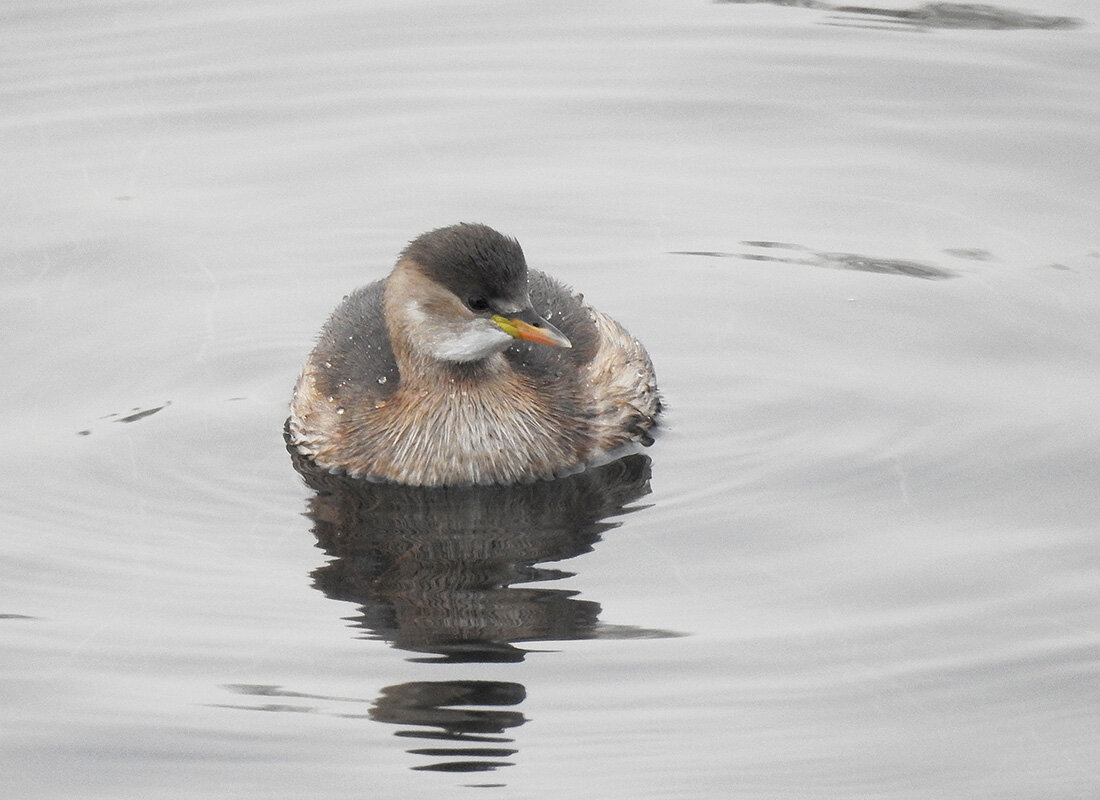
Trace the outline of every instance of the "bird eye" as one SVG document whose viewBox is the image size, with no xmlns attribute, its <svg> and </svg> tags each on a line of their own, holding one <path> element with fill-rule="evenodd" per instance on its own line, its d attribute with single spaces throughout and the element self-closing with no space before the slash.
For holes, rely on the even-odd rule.
<svg viewBox="0 0 1100 800">
<path fill-rule="evenodd" d="M 468 299 L 467 302 L 468 307 L 473 311 L 478 312 L 482 312 L 489 309 L 490 305 L 486 298 L 479 296 L 473 296 Z"/>
</svg>

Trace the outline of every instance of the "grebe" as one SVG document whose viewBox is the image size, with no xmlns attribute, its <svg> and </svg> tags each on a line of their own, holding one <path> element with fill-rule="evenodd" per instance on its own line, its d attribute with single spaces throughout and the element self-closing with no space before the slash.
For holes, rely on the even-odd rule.
<svg viewBox="0 0 1100 800">
<path fill-rule="evenodd" d="M 350 475 L 411 485 L 511 484 L 564 475 L 610 457 L 634 442 L 648 445 L 661 407 L 653 367 L 645 348 L 614 320 L 586 304 L 582 297 L 541 272 L 528 270 L 520 243 L 486 226 L 465 223 L 430 231 L 413 240 L 402 252 L 388 278 L 362 287 L 344 299 L 328 320 L 297 381 L 286 431 L 289 446 L 321 468 Z"/>
</svg>

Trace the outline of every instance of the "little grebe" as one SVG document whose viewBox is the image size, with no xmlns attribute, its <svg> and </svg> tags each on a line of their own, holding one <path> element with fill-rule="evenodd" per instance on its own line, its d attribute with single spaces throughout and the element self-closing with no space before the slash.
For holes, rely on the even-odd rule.
<svg viewBox="0 0 1100 800">
<path fill-rule="evenodd" d="M 644 346 L 609 317 L 584 303 L 583 298 L 540 271 L 528 270 L 520 244 L 484 225 L 460 224 L 425 233 L 406 246 L 389 277 L 354 291 L 331 315 L 297 382 L 287 427 L 288 445 L 323 469 L 411 485 L 509 484 L 564 475 L 611 456 L 633 441 L 648 445 L 661 407 L 653 367 Z"/>
</svg>

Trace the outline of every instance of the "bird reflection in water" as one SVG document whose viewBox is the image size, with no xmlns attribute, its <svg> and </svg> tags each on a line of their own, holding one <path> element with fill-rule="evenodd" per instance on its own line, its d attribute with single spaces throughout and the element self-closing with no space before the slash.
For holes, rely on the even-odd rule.
<svg viewBox="0 0 1100 800">
<path fill-rule="evenodd" d="M 361 612 L 351 620 L 370 639 L 382 640 L 417 655 L 410 660 L 440 663 L 494 663 L 522 661 L 530 651 L 523 644 L 581 639 L 659 637 L 673 634 L 599 622 L 600 604 L 579 598 L 575 590 L 530 586 L 572 576 L 572 572 L 540 565 L 565 561 L 591 550 L 603 533 L 622 523 L 608 519 L 644 507 L 630 504 L 649 493 L 650 459 L 638 454 L 564 478 L 510 486 L 417 487 L 361 481 L 317 470 L 309 461 L 295 456 L 295 465 L 315 493 L 307 509 L 319 545 L 332 559 L 313 572 L 314 584 L 330 598 L 357 603 Z M 416 768 L 470 773 L 506 766 L 515 751 L 505 733 L 527 721 L 518 708 L 527 694 L 522 684 L 465 680 L 409 683 L 385 688 L 369 714 L 375 720 L 402 726 L 397 735 L 430 741 L 434 745 L 409 751 L 443 760 Z"/>
<path fill-rule="evenodd" d="M 371 711 L 371 719 L 403 726 L 420 726 L 396 732 L 398 736 L 437 741 L 446 745 L 437 747 L 421 747 L 410 750 L 412 754 L 447 759 L 413 768 L 419 770 L 458 772 L 488 771 L 513 764 L 505 759 L 518 752 L 510 746 L 513 740 L 502 735 L 507 730 L 524 724 L 527 720 L 521 712 L 506 707 L 519 705 L 526 697 L 525 687 L 517 683 L 494 681 L 447 681 L 443 682 L 413 682 L 385 688 Z"/>
</svg>

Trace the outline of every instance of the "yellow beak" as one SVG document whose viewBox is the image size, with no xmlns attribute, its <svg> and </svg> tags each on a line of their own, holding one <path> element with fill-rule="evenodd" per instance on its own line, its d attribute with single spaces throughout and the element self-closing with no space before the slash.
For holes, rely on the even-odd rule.
<svg viewBox="0 0 1100 800">
<path fill-rule="evenodd" d="M 499 315 L 494 315 L 492 319 L 503 331 L 515 338 L 545 345 L 567 348 L 572 348 L 571 343 L 568 338 L 548 322 L 537 317 L 538 324 L 531 324 L 521 319 L 515 318 L 510 319 Z"/>
</svg>

